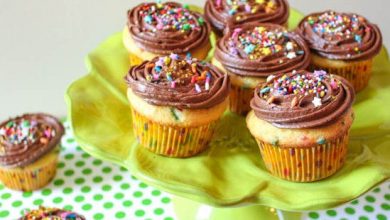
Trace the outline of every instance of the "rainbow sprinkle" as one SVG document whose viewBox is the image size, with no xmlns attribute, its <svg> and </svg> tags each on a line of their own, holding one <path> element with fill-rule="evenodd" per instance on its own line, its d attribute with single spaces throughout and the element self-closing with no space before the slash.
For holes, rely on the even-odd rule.
<svg viewBox="0 0 390 220">
<path fill-rule="evenodd" d="M 254 0 L 256 1 L 250 0 L 225 0 L 224 3 L 227 7 L 227 11 L 230 16 L 234 16 L 237 21 L 242 20 L 243 16 L 238 15 L 243 13 L 248 14 L 253 14 L 259 12 L 271 13 L 275 11 L 277 9 L 278 5 L 275 0 Z M 217 9 L 222 9 L 223 5 L 221 0 L 214 0 L 214 4 Z"/>
<path fill-rule="evenodd" d="M 304 53 L 295 42 L 291 41 L 288 36 L 288 32 L 282 29 L 280 30 L 269 30 L 265 27 L 258 26 L 253 28 L 252 30 L 248 30 L 244 31 L 240 28 L 236 28 L 233 32 L 227 43 L 230 51 L 228 51 L 234 55 L 237 55 L 243 52 L 247 56 L 252 60 L 258 59 L 266 56 L 273 55 L 279 53 L 283 53 L 285 57 L 289 59 L 293 59 L 300 55 L 303 55 Z M 280 61 L 284 62 L 282 59 Z"/>
<path fill-rule="evenodd" d="M 0 127 L 0 145 L 26 145 L 34 143 L 38 141 L 43 144 L 47 144 L 56 134 L 54 129 L 51 127 L 38 122 L 34 120 L 21 119 L 17 121 L 16 120 L 12 120 L 2 127 Z"/>
<path fill-rule="evenodd" d="M 49 208 L 40 206 L 39 209 L 28 212 L 20 219 L 25 220 L 34 220 L 38 219 L 47 220 L 69 220 L 86 219 L 83 217 L 81 217 L 76 214 L 72 212 L 67 211 L 63 211 L 57 208 Z"/>
<path fill-rule="evenodd" d="M 364 26 L 365 19 L 358 15 L 354 14 L 350 15 L 346 14 L 341 14 L 333 11 L 329 11 L 314 17 L 310 15 L 307 19 L 307 21 L 315 32 L 331 41 L 332 40 L 352 39 L 360 45 L 362 42 L 362 35 L 365 32 L 369 32 L 370 28 Z M 361 52 L 359 47 L 354 46 L 346 49 L 348 49 L 351 51 L 357 53 Z"/>
<path fill-rule="evenodd" d="M 142 18 L 145 23 L 153 26 L 153 31 L 160 30 L 166 31 L 173 30 L 181 30 L 184 32 L 192 30 L 200 30 L 200 26 L 204 24 L 204 18 L 198 18 L 188 9 L 188 5 L 184 5 L 183 7 L 178 7 L 175 5 L 168 3 L 163 4 L 159 1 L 156 3 L 145 3 L 141 8 L 139 14 Z"/>
<path fill-rule="evenodd" d="M 312 102 L 315 107 L 318 107 L 322 105 L 322 99 L 328 91 L 328 90 L 324 83 L 323 84 L 324 80 L 330 80 L 331 89 L 336 90 L 339 88 L 339 82 L 335 81 L 335 79 L 324 71 L 320 70 L 321 71 L 314 71 L 314 73 L 299 74 L 295 71 L 293 71 L 292 76 L 286 74 L 276 79 L 272 76 L 267 79 L 268 84 L 260 90 L 260 96 L 272 103 L 274 98 L 271 93 L 284 96 L 288 95 L 300 95 L 308 96 L 310 94 L 315 94 Z M 295 96 L 290 103 L 292 108 L 298 104 L 298 100 L 297 96 Z"/>
<path fill-rule="evenodd" d="M 146 64 L 146 68 L 153 68 L 145 77 L 148 82 L 161 84 L 166 83 L 170 85 L 170 88 L 174 89 L 181 86 L 186 86 L 189 84 L 193 84 L 194 92 L 198 93 L 210 90 L 210 84 L 212 80 L 212 76 L 208 70 L 207 63 L 203 62 L 198 62 L 197 58 L 192 58 L 191 54 L 187 53 L 186 57 L 181 57 L 177 54 L 171 54 L 168 56 L 159 57 L 156 61 Z M 199 69 L 204 69 L 204 71 L 200 71 Z"/>
</svg>

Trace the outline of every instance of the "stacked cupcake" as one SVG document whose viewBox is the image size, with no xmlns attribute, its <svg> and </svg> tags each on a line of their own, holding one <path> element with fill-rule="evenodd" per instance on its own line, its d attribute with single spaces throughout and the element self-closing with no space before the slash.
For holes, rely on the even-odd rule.
<svg viewBox="0 0 390 220">
<path fill-rule="evenodd" d="M 378 54 L 382 46 L 382 38 L 379 28 L 360 15 L 330 11 L 311 14 L 302 19 L 295 31 L 287 31 L 289 6 L 286 0 L 207 0 L 204 7 L 205 19 L 199 14 L 177 3 L 143 3 L 128 11 L 128 25 L 124 31 L 123 39 L 134 64 L 125 78 L 129 86 L 128 95 L 132 110 L 134 132 L 142 146 L 157 154 L 174 157 L 191 157 L 206 149 L 218 121 L 228 105 L 230 112 L 246 116 L 247 126 L 259 145 L 261 154 L 267 168 L 272 174 L 283 179 L 298 182 L 316 181 L 330 176 L 342 167 L 346 156 L 350 129 L 354 118 L 352 107 L 356 91 L 362 91 L 367 85 L 371 74 L 373 57 Z M 202 61 L 209 53 L 211 28 L 218 36 L 214 56 L 211 60 L 212 64 Z"/>
</svg>

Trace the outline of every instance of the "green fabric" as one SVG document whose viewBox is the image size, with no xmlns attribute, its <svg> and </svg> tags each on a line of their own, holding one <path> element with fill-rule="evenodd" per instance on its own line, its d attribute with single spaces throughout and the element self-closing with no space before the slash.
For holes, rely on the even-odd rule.
<svg viewBox="0 0 390 220">
<path fill-rule="evenodd" d="M 122 45 L 121 34 L 119 33 L 110 37 L 88 56 L 87 63 L 89 74 L 73 83 L 66 92 L 66 99 L 69 109 L 69 114 L 75 137 L 85 151 L 100 159 L 108 160 L 128 168 L 133 175 L 154 186 L 174 194 L 217 206 L 237 205 L 245 202 L 264 205 L 286 210 L 303 210 L 328 209 L 357 197 L 375 185 L 390 177 L 390 112 L 386 106 L 390 98 L 390 65 L 387 53 L 384 48 L 374 62 L 373 75 L 369 87 L 358 95 L 354 108 L 356 116 L 351 132 L 351 138 L 347 160 L 343 169 L 330 178 L 314 183 L 294 183 L 278 179 L 267 172 L 260 156 L 258 148 L 247 129 L 243 118 L 227 113 L 223 117 L 210 149 L 198 156 L 186 159 L 173 159 L 155 155 L 139 146 L 132 133 L 132 125 L 129 105 L 125 95 L 126 85 L 123 79 L 129 68 L 127 52 Z M 290 21 L 290 27 L 294 27 L 302 15 L 293 10 Z"/>
</svg>

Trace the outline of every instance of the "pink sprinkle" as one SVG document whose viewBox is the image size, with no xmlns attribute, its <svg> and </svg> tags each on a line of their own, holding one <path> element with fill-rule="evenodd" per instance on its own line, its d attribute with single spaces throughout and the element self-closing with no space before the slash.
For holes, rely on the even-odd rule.
<svg viewBox="0 0 390 220">
<path fill-rule="evenodd" d="M 208 91 L 210 87 L 209 82 L 210 81 L 206 79 L 205 87 L 205 91 L 206 89 Z"/>
<path fill-rule="evenodd" d="M 221 5 L 221 0 L 216 0 L 215 2 L 217 7 L 220 7 Z"/>
<path fill-rule="evenodd" d="M 153 78 L 154 80 L 158 80 L 159 79 L 159 75 L 157 74 L 153 74 Z"/>
<path fill-rule="evenodd" d="M 235 29 L 234 30 L 234 31 L 232 35 L 232 38 L 237 38 L 239 34 L 242 30 L 241 28 L 237 28 Z"/>
<path fill-rule="evenodd" d="M 175 88 L 176 86 L 176 85 L 175 81 L 172 81 L 171 84 L 171 88 Z"/>
<path fill-rule="evenodd" d="M 198 84 L 195 84 L 195 90 L 198 94 L 199 93 L 201 92 L 201 88 L 200 87 Z"/>
<path fill-rule="evenodd" d="M 66 219 L 66 218 L 69 214 L 73 214 L 70 212 L 63 212 L 65 213 L 61 213 L 60 217 L 64 219 Z"/>
<path fill-rule="evenodd" d="M 247 13 L 251 12 L 251 8 L 249 4 L 246 4 L 245 7 L 246 12 L 249 12 Z"/>
<path fill-rule="evenodd" d="M 50 138 L 51 137 L 51 133 L 50 130 L 45 130 L 44 133 L 47 138 Z"/>
</svg>

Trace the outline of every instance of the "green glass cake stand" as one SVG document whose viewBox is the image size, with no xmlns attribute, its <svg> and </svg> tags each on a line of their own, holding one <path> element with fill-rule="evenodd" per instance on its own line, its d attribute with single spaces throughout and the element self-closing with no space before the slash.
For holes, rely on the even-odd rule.
<svg viewBox="0 0 390 220">
<path fill-rule="evenodd" d="M 390 63 L 385 49 L 374 59 L 373 75 L 368 88 L 358 94 L 354 107 L 356 119 L 351 130 L 351 137 L 347 159 L 344 167 L 334 175 L 324 180 L 311 183 L 295 183 L 282 180 L 271 175 L 265 168 L 257 146 L 245 126 L 244 118 L 228 112 L 223 116 L 208 150 L 197 156 L 185 159 L 175 159 L 156 155 L 139 146 L 132 132 L 132 120 L 126 94 L 126 85 L 123 78 L 127 72 L 130 65 L 126 49 L 122 45 L 121 34 L 119 33 L 110 37 L 89 54 L 86 60 L 89 74 L 71 84 L 66 93 L 69 117 L 75 138 L 83 149 L 94 157 L 116 163 L 129 169 L 131 173 L 146 183 L 177 196 L 176 202 L 176 214 L 181 219 L 277 219 L 276 213 L 270 211 L 270 207 L 284 211 L 278 216 L 290 219 L 299 218 L 299 214 L 294 214 L 286 211 L 295 212 L 331 208 L 354 199 L 376 185 L 389 178 L 390 174 L 390 110 L 388 106 L 390 99 Z M 302 15 L 293 10 L 289 22 L 289 27 L 294 27 Z M 215 36 L 211 39 L 215 45 Z"/>
</svg>

